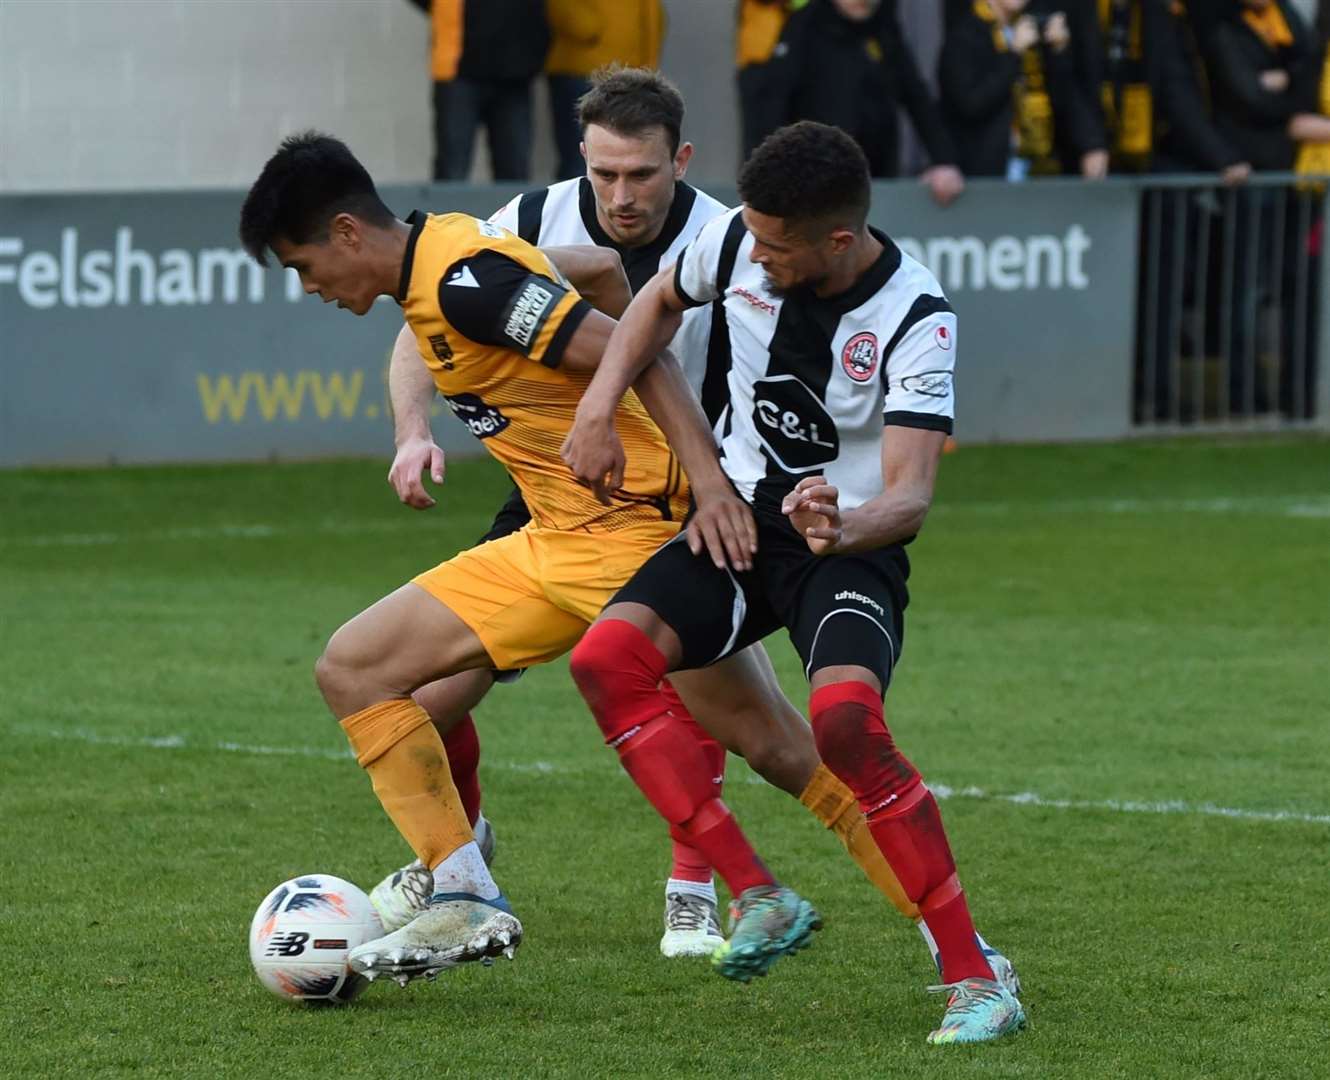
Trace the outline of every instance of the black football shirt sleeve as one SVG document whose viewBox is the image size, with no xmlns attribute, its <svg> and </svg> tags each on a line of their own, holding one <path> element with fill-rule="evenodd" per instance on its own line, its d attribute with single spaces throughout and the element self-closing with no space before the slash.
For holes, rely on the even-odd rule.
<svg viewBox="0 0 1330 1080">
<path fill-rule="evenodd" d="M 537 273 L 513 259 L 496 251 L 485 251 L 453 263 L 442 276 L 438 288 L 439 307 L 446 320 L 464 337 L 479 344 L 512 349 L 550 367 L 557 367 L 569 340 L 592 307 L 580 297 L 570 306 L 564 302 L 571 291 L 568 286 Z M 554 328 L 552 335 L 542 335 L 548 324 Z"/>
</svg>

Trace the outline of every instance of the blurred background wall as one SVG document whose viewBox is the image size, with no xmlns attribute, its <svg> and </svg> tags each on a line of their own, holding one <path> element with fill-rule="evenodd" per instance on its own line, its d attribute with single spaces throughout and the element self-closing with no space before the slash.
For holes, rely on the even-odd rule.
<svg viewBox="0 0 1330 1080">
<path fill-rule="evenodd" d="M 417 182 L 429 178 L 431 143 L 428 19 L 407 0 L 0 0 L 0 191 L 47 191 L 245 186 L 282 135 L 308 126 L 342 135 L 381 182 Z M 730 0 L 665 0 L 669 21 L 661 65 L 681 86 L 689 105 L 687 134 L 699 147 L 692 174 L 697 180 L 731 180 L 737 165 L 738 119 L 733 84 L 735 4 Z M 902 19 L 911 27 L 923 70 L 932 71 L 940 24 L 938 0 L 901 0 Z M 553 153 L 543 80 L 537 80 L 534 179 L 552 179 Z M 477 157 L 474 180 L 489 177 L 484 152 Z"/>
</svg>

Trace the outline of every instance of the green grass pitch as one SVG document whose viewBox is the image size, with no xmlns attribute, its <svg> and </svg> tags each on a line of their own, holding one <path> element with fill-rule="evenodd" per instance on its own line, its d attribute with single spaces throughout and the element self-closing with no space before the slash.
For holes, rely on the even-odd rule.
<svg viewBox="0 0 1330 1080">
<path fill-rule="evenodd" d="M 923 990 L 935 977 L 920 941 L 807 814 L 731 760 L 727 798 L 777 872 L 819 904 L 827 922 L 815 945 L 748 987 L 725 983 L 700 962 L 664 961 L 656 951 L 668 852 L 664 829 L 603 747 L 560 662 L 495 692 L 479 712 L 487 811 L 500 833 L 496 873 L 525 921 L 527 940 L 514 963 L 456 971 L 405 991 L 382 983 L 342 1011 L 293 1008 L 264 992 L 249 969 L 245 935 L 252 910 L 272 884 L 300 872 L 329 871 L 369 886 L 408 857 L 317 696 L 310 668 L 328 634 L 361 607 L 478 536 L 506 492 L 502 473 L 488 462 L 454 461 L 438 509 L 416 514 L 395 503 L 380 462 L 0 474 L 3 679 L 0 772 L 0 1075 L 312 1076 L 1262 1077 L 1325 1076 L 1330 983 L 1330 441 L 1268 439 L 1045 448 L 965 448 L 944 460 L 935 511 L 916 546 L 906 650 L 886 706 L 899 741 L 937 789 L 978 925 L 1022 971 L 1031 1029 L 995 1047 L 930 1049 L 923 1042 L 943 1003 Z M 787 644 L 770 642 L 788 693 L 802 705 L 806 692 Z"/>
</svg>

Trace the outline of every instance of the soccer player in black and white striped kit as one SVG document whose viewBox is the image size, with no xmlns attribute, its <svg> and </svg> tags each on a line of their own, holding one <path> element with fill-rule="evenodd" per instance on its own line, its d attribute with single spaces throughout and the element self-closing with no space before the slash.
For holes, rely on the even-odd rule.
<svg viewBox="0 0 1330 1080">
<path fill-rule="evenodd" d="M 656 71 L 616 68 L 595 76 L 591 92 L 579 103 L 588 176 L 517 196 L 490 220 L 544 248 L 557 263 L 590 245 L 617 251 L 623 269 L 615 268 L 621 295 L 625 271 L 631 291 L 643 286 L 677 257 L 725 207 L 683 180 L 693 147 L 680 141 L 683 103 L 676 89 Z M 820 764 L 803 716 L 785 700 L 764 651 L 757 645 L 738 658 L 744 675 L 724 674 L 725 694 L 694 692 L 694 707 L 769 734 L 746 754 L 754 769 L 802 801 L 839 838 L 873 883 L 910 919 L 920 918 L 873 842 L 851 793 Z M 422 469 L 441 482 L 443 458 L 428 429 L 433 382 L 419 361 L 415 337 L 409 333 L 399 340 L 390 375 L 398 451 L 389 478 L 405 503 L 422 509 L 434 504 L 421 483 Z M 474 671 L 432 683 L 414 694 L 441 732 L 458 792 L 487 860 L 493 833 L 479 811 L 479 742 L 469 713 L 496 681 L 493 671 Z M 711 863 L 675 824 L 671 829 L 674 861 L 666 884 L 665 931 L 659 947 L 666 956 L 706 955 L 722 943 Z M 725 382 L 729 330 L 722 306 L 700 305 L 684 316 L 670 344 L 712 424 L 728 399 Z M 390 931 L 403 925 L 426 905 L 434 885 L 426 868 L 413 863 L 387 876 L 370 894 Z M 689 727 L 704 756 L 700 773 L 718 796 L 725 765 L 725 749 L 692 723 L 685 705 L 666 682 L 673 714 Z M 514 492 L 481 542 L 509 535 L 531 520 L 519 494 Z M 450 288 L 482 294 L 487 276 L 477 268 L 448 278 Z M 628 297 L 623 295 L 611 315 L 619 314 Z M 585 282 L 574 283 L 595 303 Z"/>
<path fill-rule="evenodd" d="M 866 222 L 871 194 L 867 162 L 857 144 L 837 128 L 804 121 L 773 133 L 751 156 L 739 178 L 742 207 L 708 224 L 675 264 L 638 292 L 612 336 L 563 451 L 576 476 L 593 485 L 613 484 L 624 466 L 612 418 L 620 398 L 670 339 L 685 310 L 722 301 L 729 335 L 728 400 L 718 423 L 719 449 L 701 439 L 673 446 L 691 480 L 696 507 L 687 531 L 654 554 L 612 601 L 572 653 L 571 671 L 607 738 L 627 764 L 635 746 L 673 723 L 657 686 L 672 672 L 710 665 L 785 627 L 810 679 L 813 734 L 823 762 L 856 796 L 875 842 L 929 928 L 939 960 L 948 1007 L 929 1043 L 990 1041 L 1025 1025 L 1024 1010 L 977 938 L 935 800 L 884 724 L 883 698 L 902 647 L 909 566 L 905 548 L 925 522 L 944 440 L 952 430 L 956 318 L 933 275 Z M 726 539 L 728 561 L 708 555 L 696 535 L 737 520 Z M 735 519 L 735 499 L 750 512 Z M 737 932 L 726 948 L 743 948 Z"/>
</svg>

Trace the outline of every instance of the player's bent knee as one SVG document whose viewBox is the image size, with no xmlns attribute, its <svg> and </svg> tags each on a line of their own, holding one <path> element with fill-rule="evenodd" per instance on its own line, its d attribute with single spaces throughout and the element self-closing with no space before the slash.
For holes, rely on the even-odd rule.
<svg viewBox="0 0 1330 1080">
<path fill-rule="evenodd" d="M 771 784 L 796 796 L 801 793 L 817 764 L 817 757 L 810 739 L 806 746 L 789 739 L 774 740 L 762 739 L 743 746 L 743 755 L 749 766 Z"/>
<path fill-rule="evenodd" d="M 356 634 L 348 629 L 349 624 L 335 633 L 316 662 L 314 671 L 316 683 L 329 706 L 339 715 L 344 716 L 376 703 L 386 696 L 375 674 L 375 663 L 363 648 Z"/>
</svg>

